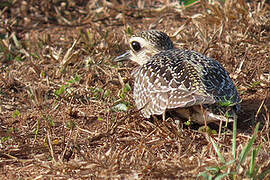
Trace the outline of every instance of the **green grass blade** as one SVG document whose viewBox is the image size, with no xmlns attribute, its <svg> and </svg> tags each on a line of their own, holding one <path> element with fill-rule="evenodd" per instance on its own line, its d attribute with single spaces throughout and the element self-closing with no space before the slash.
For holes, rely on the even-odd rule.
<svg viewBox="0 0 270 180">
<path fill-rule="evenodd" d="M 206 167 L 207 172 L 208 171 L 211 171 L 217 173 L 221 170 L 220 169 L 219 167 Z"/>
<path fill-rule="evenodd" d="M 250 163 L 249 172 L 248 173 L 250 176 L 251 177 L 257 174 L 255 173 L 257 172 L 254 172 L 255 167 L 256 159 L 257 156 L 259 151 L 260 151 L 261 147 L 261 145 L 259 145 L 258 148 L 254 149 L 252 152 L 251 160 Z"/>
<path fill-rule="evenodd" d="M 195 4 L 200 2 L 200 0 L 180 0 L 180 4 L 184 4 L 184 6 L 190 6 L 195 5 Z"/>
<path fill-rule="evenodd" d="M 250 162 L 249 170 L 248 174 L 251 178 L 253 176 L 254 172 L 256 157 L 256 151 L 255 148 L 252 152 L 252 154 Z"/>
<path fill-rule="evenodd" d="M 239 163 L 237 167 L 237 170 L 239 170 L 240 165 L 244 162 L 247 156 L 250 151 L 251 148 L 253 144 L 256 139 L 258 131 L 259 125 L 259 123 L 257 123 L 254 133 L 252 137 L 249 141 L 247 145 L 243 149 L 241 152 L 239 160 Z"/>
<path fill-rule="evenodd" d="M 224 158 L 220 152 L 219 149 L 211 137 L 210 138 L 210 139 L 218 156 L 221 162 L 225 164 L 226 162 Z"/>
<path fill-rule="evenodd" d="M 233 130 L 233 135 L 232 148 L 232 152 L 233 158 L 235 161 L 236 157 L 236 143 L 237 129 L 237 119 L 234 115 Z"/>
</svg>

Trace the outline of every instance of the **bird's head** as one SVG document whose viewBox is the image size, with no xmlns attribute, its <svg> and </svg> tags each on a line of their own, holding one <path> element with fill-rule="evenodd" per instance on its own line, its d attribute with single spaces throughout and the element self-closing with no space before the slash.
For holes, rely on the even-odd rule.
<svg viewBox="0 0 270 180">
<path fill-rule="evenodd" d="M 149 31 L 144 31 L 134 34 L 136 35 L 131 36 L 130 41 L 129 39 L 130 50 L 123 54 L 115 58 L 115 61 L 131 60 L 138 63 L 140 65 L 147 63 L 152 56 L 160 52 L 161 51 L 165 50 L 174 49 L 173 44 L 168 35 L 163 32 L 156 30 L 147 30 Z"/>
</svg>

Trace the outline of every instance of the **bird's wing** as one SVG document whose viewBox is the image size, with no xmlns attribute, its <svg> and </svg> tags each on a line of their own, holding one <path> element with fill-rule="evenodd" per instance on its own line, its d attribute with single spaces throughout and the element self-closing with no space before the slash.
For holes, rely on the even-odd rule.
<svg viewBox="0 0 270 180">
<path fill-rule="evenodd" d="M 199 88 L 191 88 L 191 86 L 186 87 L 185 82 L 180 82 L 179 78 L 181 79 L 182 77 L 172 77 L 175 75 L 169 70 L 165 70 L 165 76 L 154 70 L 146 66 L 142 66 L 133 73 L 134 78 L 135 76 L 134 89 L 134 98 L 137 108 L 141 110 L 144 116 L 148 118 L 153 114 L 161 115 L 167 109 L 175 108 L 180 107 L 187 107 L 199 104 L 212 104 L 216 102 L 212 96 L 202 92 Z M 192 80 L 186 77 L 184 80 L 190 81 Z M 171 77 L 171 80 L 166 79 L 166 77 Z"/>
<path fill-rule="evenodd" d="M 141 111 L 144 116 L 144 117 L 149 118 L 152 114 L 161 115 L 166 109 L 168 105 L 169 100 L 168 97 L 168 89 L 164 88 L 158 89 L 156 89 L 152 86 L 154 85 L 144 69 L 140 68 L 133 72 L 133 76 L 135 77 L 134 87 L 133 94 L 134 98 L 137 108 Z"/>
<path fill-rule="evenodd" d="M 189 92 L 181 90 L 177 90 L 169 92 L 169 98 L 168 96 L 169 102 L 167 108 L 170 109 L 181 107 L 188 107 L 196 105 L 209 104 L 213 104 L 216 102 L 213 96 L 202 94 L 201 94 L 196 91 L 191 91 Z"/>
<path fill-rule="evenodd" d="M 148 117 L 152 114 L 161 114 L 168 108 L 187 107 L 204 104 L 213 104 L 227 99 L 233 96 L 237 96 L 234 101 L 239 101 L 239 97 L 233 83 L 225 69 L 216 61 L 212 59 L 192 51 L 173 49 L 175 50 L 170 50 L 164 51 L 152 57 L 150 61 L 139 68 L 133 73 L 135 78 L 134 91 L 134 98 L 138 109 L 144 108 Z"/>
</svg>

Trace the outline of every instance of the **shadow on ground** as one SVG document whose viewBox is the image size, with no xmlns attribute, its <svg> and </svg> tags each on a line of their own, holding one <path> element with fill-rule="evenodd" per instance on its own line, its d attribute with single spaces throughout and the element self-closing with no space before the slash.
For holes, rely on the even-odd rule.
<svg viewBox="0 0 270 180">
<path fill-rule="evenodd" d="M 265 100 L 263 99 L 255 98 L 243 100 L 243 101 L 241 104 L 241 111 L 238 116 L 238 130 L 241 132 L 252 132 L 252 131 L 258 122 L 259 122 L 264 125 L 265 124 L 270 120 L 268 119 L 267 118 L 267 114 L 265 113 L 269 113 L 270 102 L 270 98 L 268 96 Z M 263 100 L 264 102 L 262 106 L 262 104 Z"/>
</svg>

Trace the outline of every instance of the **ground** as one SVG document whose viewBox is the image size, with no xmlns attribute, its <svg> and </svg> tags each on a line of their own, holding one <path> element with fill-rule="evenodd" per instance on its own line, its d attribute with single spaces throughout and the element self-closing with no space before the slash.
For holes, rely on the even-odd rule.
<svg viewBox="0 0 270 180">
<path fill-rule="evenodd" d="M 240 158 L 242 150 L 253 137 L 255 126 L 259 122 L 259 132 L 251 148 L 256 150 L 260 145 L 255 161 L 255 168 L 259 167 L 257 173 L 268 172 L 270 168 L 270 114 L 270 5 L 264 1 L 247 1 L 243 0 L 221 1 L 204 1 L 184 6 L 176 1 L 125 1 L 117 0 L 71 1 L 40 0 L 18 1 L 13 0 L 0 2 L 0 62 L 1 66 L 0 87 L 0 173 L 1 179 L 118 179 L 194 179 L 208 167 L 221 167 L 218 172 L 212 172 L 213 176 L 226 173 L 228 168 L 222 169 L 223 162 L 215 149 L 216 145 L 227 162 L 233 159 L 232 136 L 232 124 L 220 130 L 215 126 L 210 126 L 212 131 L 202 131 L 200 126 L 181 120 L 179 124 L 170 116 L 164 122 L 161 118 L 145 119 L 136 108 L 132 96 L 133 80 L 130 73 L 136 65 L 130 62 L 116 63 L 112 60 L 128 49 L 127 40 L 130 35 L 139 31 L 149 29 L 159 29 L 169 34 L 176 47 L 194 50 L 216 59 L 226 68 L 234 82 L 242 99 L 241 108 L 237 122 L 236 156 Z M 237 174 L 224 177 L 226 179 L 241 179 L 251 177 L 246 174 L 251 168 L 249 153 L 247 160 L 236 166 L 239 161 L 232 163 L 231 168 Z M 270 178 L 269 174 L 264 179 Z"/>
</svg>

